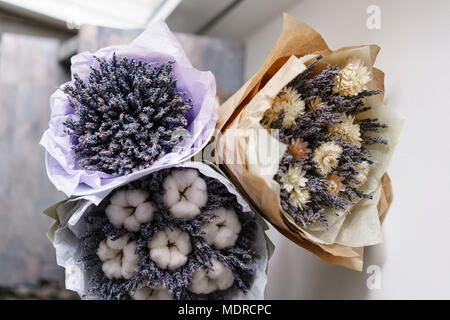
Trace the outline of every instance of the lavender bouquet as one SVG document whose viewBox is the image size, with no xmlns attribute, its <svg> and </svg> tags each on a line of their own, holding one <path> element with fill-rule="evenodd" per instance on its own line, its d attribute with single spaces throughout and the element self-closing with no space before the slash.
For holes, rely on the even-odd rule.
<svg viewBox="0 0 450 320">
<path fill-rule="evenodd" d="M 142 300 L 165 299 L 263 299 L 266 280 L 266 269 L 271 243 L 265 236 L 263 229 L 268 228 L 253 212 L 231 183 L 222 175 L 204 163 L 186 162 L 175 166 L 170 166 L 115 189 L 96 205 L 88 200 L 80 198 L 65 201 L 56 205 L 48 212 L 58 221 L 49 233 L 57 254 L 57 263 L 66 269 L 66 288 L 77 291 L 83 299 L 135 299 Z"/>
<path fill-rule="evenodd" d="M 192 67 L 181 47 L 164 22 L 160 21 L 153 24 L 129 45 L 103 48 L 94 53 L 80 53 L 72 58 L 72 81 L 63 85 L 51 97 L 51 117 L 48 130 L 44 134 L 40 143 L 46 148 L 46 165 L 48 176 L 57 188 L 69 196 L 97 194 L 148 174 L 150 170 L 159 168 L 165 165 L 179 163 L 191 157 L 203 148 L 211 137 L 217 117 L 215 101 L 215 80 L 211 72 L 201 72 Z"/>
</svg>

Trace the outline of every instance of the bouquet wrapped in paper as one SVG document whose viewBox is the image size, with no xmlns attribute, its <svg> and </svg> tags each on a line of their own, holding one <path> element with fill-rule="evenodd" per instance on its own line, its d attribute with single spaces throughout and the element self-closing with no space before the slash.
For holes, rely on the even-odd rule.
<svg viewBox="0 0 450 320">
<path fill-rule="evenodd" d="M 212 73 L 199 71 L 192 67 L 180 44 L 163 21 L 157 21 L 128 45 L 105 47 L 94 53 L 84 52 L 71 58 L 72 80 L 59 88 L 51 97 L 51 117 L 49 125 L 40 142 L 46 150 L 46 167 L 49 178 L 56 187 L 68 196 L 94 194 L 101 196 L 102 192 L 143 176 L 150 170 L 159 168 L 165 165 L 179 163 L 191 157 L 201 150 L 211 138 L 217 118 L 215 98 L 215 80 Z"/>
<path fill-rule="evenodd" d="M 329 49 L 320 35 L 309 26 L 285 14 L 283 31 L 277 43 L 259 71 L 245 85 L 220 107 L 215 149 L 216 162 L 222 165 L 232 180 L 267 220 L 285 236 L 328 262 L 358 270 L 362 269 L 363 247 L 382 243 L 381 221 L 388 209 L 392 199 L 390 180 L 386 171 L 404 121 L 383 103 L 384 87 L 384 73 L 373 67 L 379 48 L 375 45 L 348 47 L 333 51 Z"/>
<path fill-rule="evenodd" d="M 56 250 L 58 264 L 66 269 L 66 288 L 78 292 L 83 299 L 135 299 L 139 300 L 176 299 L 263 299 L 265 286 L 267 281 L 266 270 L 270 253 L 273 248 L 264 231 L 268 227 L 252 211 L 247 203 L 228 180 L 213 166 L 197 162 L 187 162 L 180 164 L 167 166 L 113 190 L 102 199 L 98 205 L 82 197 L 69 199 L 53 206 L 45 213 L 57 220 L 48 235 Z"/>
</svg>

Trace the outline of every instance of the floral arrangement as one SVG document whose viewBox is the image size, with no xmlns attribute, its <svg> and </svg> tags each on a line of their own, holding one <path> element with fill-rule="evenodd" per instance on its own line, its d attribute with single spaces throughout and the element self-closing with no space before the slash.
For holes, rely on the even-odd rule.
<svg viewBox="0 0 450 320">
<path fill-rule="evenodd" d="M 375 144 L 387 144 L 386 140 L 374 135 L 387 126 L 379 122 L 377 118 L 357 117 L 372 108 L 364 103 L 363 99 L 370 96 L 380 94 L 381 90 L 367 90 L 367 85 L 372 79 L 371 73 L 361 60 L 352 57 L 341 70 L 337 65 L 327 67 L 315 75 L 312 74 L 317 63 L 322 57 L 318 57 L 308 68 L 288 84 L 275 98 L 270 109 L 266 110 L 261 123 L 269 130 L 277 129 L 280 141 L 288 146 L 280 162 L 277 174 L 274 178 L 281 186 L 280 197 L 282 208 L 305 228 L 318 221 L 328 230 L 328 220 L 324 213 L 326 208 L 334 208 L 341 212 L 350 213 L 354 198 L 363 198 L 372 199 L 372 196 L 361 191 L 361 187 L 365 184 L 370 168 L 373 163 L 368 146 Z"/>
<path fill-rule="evenodd" d="M 212 136 L 217 116 L 215 97 L 215 81 L 212 73 L 199 71 L 192 67 L 180 44 L 163 21 L 157 21 L 128 45 L 105 47 L 93 53 L 85 52 L 75 55 L 71 60 L 72 80 L 59 88 L 51 97 L 51 117 L 49 125 L 40 142 L 46 150 L 46 167 L 49 178 L 57 188 L 69 196 L 94 195 L 117 187 L 129 181 L 145 176 L 151 171 L 167 165 L 179 163 L 192 157 L 206 145 Z"/>
<path fill-rule="evenodd" d="M 364 247 L 382 243 L 381 221 L 388 209 L 392 198 L 390 180 L 386 173 L 387 168 L 404 121 L 383 103 L 384 89 L 384 73 L 373 66 L 380 48 L 375 45 L 345 47 L 334 51 L 330 50 L 321 36 L 309 26 L 285 14 L 283 30 L 277 43 L 258 72 L 219 108 L 219 117 L 216 128 L 214 159 L 233 179 L 240 191 L 248 196 L 261 215 L 286 237 L 330 263 L 337 264 L 356 270 L 362 270 Z"/>
<path fill-rule="evenodd" d="M 178 166 L 160 170 L 115 189 L 97 205 L 85 200 L 77 200 L 75 206 L 69 201 L 59 204 L 55 210 L 59 212 L 53 238 L 60 264 L 66 268 L 66 285 L 86 299 L 134 299 L 138 300 L 173 299 L 229 299 L 262 298 L 266 279 L 265 271 L 268 257 L 267 245 L 262 228 L 251 209 L 227 179 L 203 163 L 186 163 Z M 71 274 L 69 270 L 78 270 Z"/>
</svg>

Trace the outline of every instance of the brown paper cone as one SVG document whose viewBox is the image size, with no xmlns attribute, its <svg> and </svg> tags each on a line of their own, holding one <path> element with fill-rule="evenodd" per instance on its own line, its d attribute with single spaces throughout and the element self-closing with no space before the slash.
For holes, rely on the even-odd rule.
<svg viewBox="0 0 450 320">
<path fill-rule="evenodd" d="M 251 128 L 252 120 L 261 118 L 263 108 L 255 107 L 255 104 L 265 104 L 264 95 L 258 94 L 262 88 L 270 92 L 278 88 L 277 92 L 305 68 L 298 58 L 309 54 L 318 53 L 324 56 L 357 47 L 346 47 L 332 52 L 326 44 L 321 35 L 306 24 L 284 14 L 283 31 L 275 46 L 258 72 L 219 108 L 219 119 L 216 126 L 217 132 L 223 134 L 219 139 L 216 135 L 217 150 L 221 150 L 224 163 L 221 167 L 229 176 L 232 181 L 248 199 L 264 218 L 270 222 L 278 231 L 291 240 L 329 263 L 340 265 L 355 270 L 362 271 L 364 247 L 355 248 L 336 244 L 326 245 L 315 243 L 306 238 L 301 232 L 286 221 L 280 210 L 277 197 L 264 180 L 250 173 L 245 164 L 236 164 L 232 161 L 227 161 L 227 157 L 234 157 L 236 153 L 241 158 L 245 159 L 245 139 L 238 139 L 232 143 L 226 143 L 228 129 L 246 129 Z M 389 176 L 385 174 L 382 179 L 382 194 L 377 206 L 381 222 L 386 214 L 392 201 L 392 190 Z M 378 89 L 384 91 L 384 75 L 382 71 L 374 68 L 373 73 L 372 89 Z M 380 49 L 377 45 L 370 45 L 370 53 L 373 64 Z M 383 99 L 382 93 L 378 98 Z M 215 152 L 217 156 L 221 152 Z"/>
</svg>

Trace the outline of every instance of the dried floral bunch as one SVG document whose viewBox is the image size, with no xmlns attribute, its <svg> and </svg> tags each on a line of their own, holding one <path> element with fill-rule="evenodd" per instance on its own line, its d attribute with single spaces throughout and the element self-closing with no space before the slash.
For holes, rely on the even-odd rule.
<svg viewBox="0 0 450 320">
<path fill-rule="evenodd" d="M 63 90 L 70 98 L 70 103 L 77 115 L 65 121 L 66 131 L 71 137 L 76 159 L 81 168 L 92 171 L 98 171 L 114 175 L 125 175 L 137 170 L 145 169 L 167 153 L 171 152 L 176 144 L 180 142 L 180 129 L 184 129 L 189 124 L 186 115 L 194 106 L 185 93 L 176 89 L 176 80 L 172 71 L 173 61 L 160 64 L 144 62 L 125 57 L 118 59 L 115 54 L 110 61 L 102 58 L 96 58 L 99 64 L 97 68 L 92 67 L 87 83 L 75 74 L 73 84 L 65 86 Z"/>
<path fill-rule="evenodd" d="M 244 212 L 235 195 L 231 194 L 223 184 L 215 179 L 202 174 L 195 168 L 171 168 L 159 171 L 117 189 L 97 206 L 92 206 L 85 216 L 87 227 L 86 235 L 81 239 L 80 248 L 84 252 L 83 265 L 90 275 L 90 292 L 100 299 L 222 299 L 229 290 L 241 290 L 246 293 L 255 275 L 255 262 L 258 256 L 253 247 L 256 229 L 256 218 L 249 212 Z"/>
<path fill-rule="evenodd" d="M 379 130 L 387 127 L 376 119 L 365 118 L 360 114 L 372 108 L 364 103 L 364 98 L 381 93 L 378 90 L 368 91 L 367 85 L 371 80 L 371 73 L 361 60 L 353 58 L 341 69 L 336 66 L 327 66 L 324 70 L 316 71 L 316 64 L 322 57 L 318 57 L 298 76 L 287 85 L 278 95 L 270 109 L 266 111 L 261 123 L 267 129 L 279 129 L 279 140 L 289 146 L 281 159 L 277 173 L 274 178 L 281 186 L 280 196 L 282 208 L 302 226 L 307 227 L 318 221 L 328 230 L 328 220 L 325 213 L 326 208 L 336 209 L 340 212 L 348 213 L 355 198 L 372 198 L 360 190 L 366 181 L 370 167 L 373 163 L 368 146 L 375 144 L 387 144 L 387 141 L 377 136 Z M 284 108 L 279 107 L 279 100 L 284 101 Z M 288 116 L 290 125 L 286 126 L 286 116 Z"/>
</svg>

